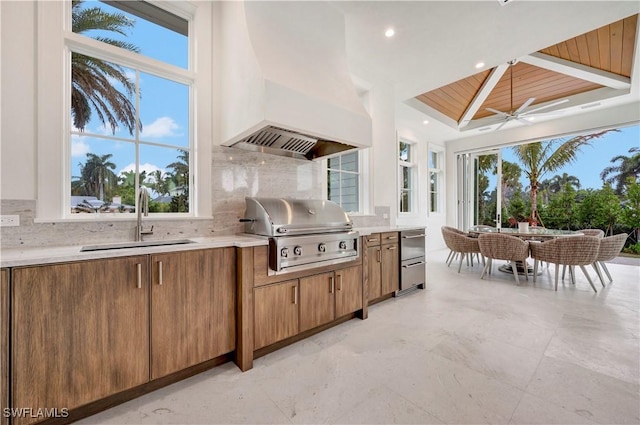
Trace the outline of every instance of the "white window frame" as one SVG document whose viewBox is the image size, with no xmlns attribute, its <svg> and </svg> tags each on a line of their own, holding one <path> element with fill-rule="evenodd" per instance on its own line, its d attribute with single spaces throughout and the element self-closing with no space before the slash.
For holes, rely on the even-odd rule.
<svg viewBox="0 0 640 425">
<path fill-rule="evenodd" d="M 358 202 L 360 210 L 348 212 L 350 216 L 354 216 L 369 215 L 372 209 L 370 204 L 371 196 L 370 192 L 371 188 L 370 183 L 370 158 L 369 149 L 361 149 L 357 151 L 358 155 L 358 162 L 359 176 L 358 180 L 359 190 L 358 189 L 359 197 Z M 328 165 L 328 158 L 322 159 L 322 166 L 323 170 L 322 177 L 323 199 L 328 199 L 328 180 L 327 176 L 329 168 Z M 335 155 L 331 158 L 341 155 Z M 348 154 L 352 152 L 344 152 Z"/>
<path fill-rule="evenodd" d="M 397 181 L 398 185 L 397 198 L 398 218 L 418 215 L 420 210 L 419 203 L 419 198 L 420 186 L 418 164 L 417 160 L 418 156 L 418 142 L 402 137 L 398 137 L 396 145 L 396 157 L 398 161 L 397 172 Z M 402 194 L 404 190 L 403 185 L 403 168 L 408 168 L 410 173 L 411 183 L 409 203 L 410 208 L 409 211 L 401 211 L 401 204 Z M 410 145 L 409 154 L 409 161 L 400 160 L 400 143 L 404 143 Z"/>
<path fill-rule="evenodd" d="M 211 190 L 212 88 L 213 63 L 212 52 L 212 5 L 208 2 L 194 3 L 183 1 L 153 3 L 189 21 L 189 68 L 185 70 L 148 57 L 109 46 L 71 31 L 71 1 L 37 2 L 37 110 L 38 118 L 37 193 L 36 222 L 98 220 L 136 220 L 130 214 L 116 215 L 110 214 L 99 218 L 92 214 L 70 214 L 71 159 L 69 138 L 71 133 L 70 106 L 70 66 L 71 48 L 77 52 L 93 55 L 98 52 L 101 59 L 112 60 L 165 78 L 167 68 L 174 68 L 171 79 L 178 75 L 192 86 L 189 116 L 190 132 L 190 190 L 191 200 L 189 213 L 154 214 L 156 218 L 200 217 L 211 218 Z"/>
<path fill-rule="evenodd" d="M 427 210 L 428 214 L 444 214 L 444 180 L 445 176 L 444 169 L 444 150 L 438 147 L 429 144 L 427 152 L 428 157 L 427 166 Z M 437 173 L 436 198 L 437 198 L 436 205 L 436 209 L 434 212 L 431 200 L 432 199 L 431 182 L 431 177 L 432 173 Z M 437 163 L 435 167 L 431 167 L 431 154 L 433 153 L 437 154 Z"/>
</svg>

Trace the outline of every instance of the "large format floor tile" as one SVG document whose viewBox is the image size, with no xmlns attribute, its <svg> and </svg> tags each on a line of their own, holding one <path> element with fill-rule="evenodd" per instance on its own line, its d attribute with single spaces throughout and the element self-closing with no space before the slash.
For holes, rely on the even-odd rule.
<svg viewBox="0 0 640 425">
<path fill-rule="evenodd" d="M 230 363 L 133 400 L 80 422 L 84 424 L 250 424 L 259 423 L 304 424 L 320 423 L 355 424 L 411 423 L 418 424 L 640 424 L 640 267 L 614 264 L 609 267 L 615 280 L 604 288 L 597 282 L 597 295 L 578 272 L 576 286 L 565 280 L 555 292 L 553 286 L 553 266 L 543 272 L 536 283 L 523 281 L 517 286 L 512 275 L 495 270 L 487 279 L 479 280 L 481 266 L 448 268 L 444 262 L 447 251 L 429 255 L 427 288 L 370 307 L 368 320 L 352 320 L 256 360 L 253 369 L 243 373 Z"/>
</svg>

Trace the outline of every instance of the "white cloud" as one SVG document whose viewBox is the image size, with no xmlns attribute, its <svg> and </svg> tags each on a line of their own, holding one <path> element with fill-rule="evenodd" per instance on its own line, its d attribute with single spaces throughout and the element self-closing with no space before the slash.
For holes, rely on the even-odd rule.
<svg viewBox="0 0 640 425">
<path fill-rule="evenodd" d="M 71 155 L 73 157 L 83 157 L 91 151 L 90 146 L 81 139 L 83 138 L 76 136 L 72 136 Z"/>
<path fill-rule="evenodd" d="M 160 170 L 164 176 L 166 170 L 154 164 L 146 163 L 141 164 L 139 168 L 141 172 L 145 171 L 148 176 L 156 170 Z M 117 175 L 122 175 L 124 172 L 135 171 L 135 163 L 130 163 L 119 171 Z M 151 179 L 152 182 L 154 180 L 150 177 L 148 177 L 147 180 L 148 181 Z"/>
<path fill-rule="evenodd" d="M 142 137 L 155 137 L 157 138 L 175 136 L 179 136 L 180 134 L 175 132 L 181 127 L 171 118 L 169 117 L 160 117 L 153 122 L 149 124 L 143 124 L 143 130 L 141 134 Z"/>
</svg>

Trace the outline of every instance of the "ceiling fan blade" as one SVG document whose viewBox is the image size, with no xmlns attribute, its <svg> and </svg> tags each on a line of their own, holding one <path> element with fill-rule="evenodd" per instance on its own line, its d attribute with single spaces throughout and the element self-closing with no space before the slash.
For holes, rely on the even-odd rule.
<svg viewBox="0 0 640 425">
<path fill-rule="evenodd" d="M 506 119 L 505 121 L 501 123 L 498 127 L 496 127 L 494 131 L 496 131 L 502 128 L 508 121 Z"/>
<path fill-rule="evenodd" d="M 525 112 L 527 114 L 531 114 L 533 113 L 541 110 L 550 108 L 569 101 L 569 99 L 564 99 L 559 101 L 536 108 L 533 109 Z"/>
<path fill-rule="evenodd" d="M 492 108 L 485 108 L 486 110 L 494 113 L 495 114 L 500 115 L 502 116 L 507 117 L 510 115 L 506 113 Z"/>
<path fill-rule="evenodd" d="M 523 104 L 514 112 L 514 115 L 517 115 L 523 111 L 536 100 L 535 99 L 533 96 L 532 98 L 530 98 Z"/>
<path fill-rule="evenodd" d="M 519 117 L 517 118 L 518 122 L 520 122 L 530 126 L 534 124 L 533 122 L 529 120 L 525 117 Z"/>
</svg>

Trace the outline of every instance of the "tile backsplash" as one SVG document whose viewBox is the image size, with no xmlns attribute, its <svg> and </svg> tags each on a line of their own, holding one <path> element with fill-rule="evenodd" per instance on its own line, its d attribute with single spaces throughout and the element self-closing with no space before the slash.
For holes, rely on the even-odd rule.
<svg viewBox="0 0 640 425">
<path fill-rule="evenodd" d="M 188 218 L 154 220 L 149 218 L 144 219 L 145 227 L 154 225 L 154 235 L 145 237 L 145 240 L 216 236 L 242 232 L 243 226 L 238 220 L 244 215 L 245 197 L 286 197 L 302 199 L 322 198 L 322 163 L 294 159 L 224 147 L 214 147 L 212 162 L 212 219 Z M 38 247 L 94 244 L 134 240 L 136 220 L 108 220 L 102 215 L 99 221 L 68 221 L 35 223 L 36 200 L 0 200 L 0 213 L 20 215 L 20 226 L 0 228 L 1 247 L 5 249 L 27 247 Z M 389 213 L 389 207 L 376 207 L 374 216 L 353 216 L 354 225 L 363 227 L 389 225 L 389 219 L 382 219 L 383 215 Z"/>
</svg>

